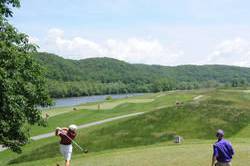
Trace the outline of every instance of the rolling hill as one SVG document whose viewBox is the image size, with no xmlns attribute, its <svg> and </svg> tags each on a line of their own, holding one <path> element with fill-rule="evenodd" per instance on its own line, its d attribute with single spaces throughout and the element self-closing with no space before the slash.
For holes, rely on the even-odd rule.
<svg viewBox="0 0 250 166">
<path fill-rule="evenodd" d="M 212 148 L 212 144 L 215 140 L 215 132 L 218 128 L 222 128 L 226 134 L 226 138 L 233 142 L 234 147 L 237 149 L 234 164 L 237 165 L 247 166 L 249 162 L 249 128 L 250 112 L 249 107 L 250 95 L 249 90 L 225 89 L 213 89 L 209 90 L 202 90 L 180 91 L 164 92 L 140 96 L 140 99 L 154 99 L 150 102 L 142 103 L 123 103 L 107 110 L 92 110 L 92 113 L 100 118 L 114 112 L 124 113 L 145 111 L 145 113 L 136 117 L 132 117 L 84 129 L 80 129 L 76 140 L 80 145 L 89 149 L 89 153 L 86 155 L 74 148 L 73 162 L 78 165 L 156 165 L 154 166 L 166 165 L 165 154 L 170 158 L 166 159 L 173 165 L 183 166 L 183 163 L 188 166 L 194 166 L 204 165 L 210 160 Z M 58 150 L 58 138 L 52 137 L 36 141 L 32 141 L 23 148 L 23 153 L 19 155 L 9 151 L 6 151 L 0 154 L 0 159 L 4 165 L 10 164 L 17 165 L 47 165 L 54 165 L 58 162 L 63 162 Z M 60 115 L 56 115 L 52 121 L 49 121 L 49 126 L 55 123 L 62 124 L 58 121 L 63 121 L 62 115 L 67 118 L 68 123 L 76 123 L 76 117 L 85 121 L 90 118 L 84 113 L 88 110 L 82 109 L 81 112 L 70 112 Z M 172 141 L 177 134 L 184 138 L 183 144 L 176 144 Z M 183 101 L 182 105 L 176 107 L 176 100 Z M 130 153 L 137 156 L 134 156 L 126 157 Z M 146 158 L 151 161 L 145 163 Z M 91 103 L 95 105 L 98 103 Z"/>
<path fill-rule="evenodd" d="M 204 87 L 227 86 L 234 86 L 232 87 L 244 86 L 250 83 L 250 68 L 220 65 L 185 65 L 169 67 L 169 66 L 150 65 L 140 64 L 132 64 L 122 61 L 110 58 L 92 58 L 80 60 L 75 60 L 65 59 L 57 55 L 46 53 L 39 53 L 34 56 L 38 63 L 42 65 L 46 70 L 46 76 L 49 80 L 49 87 L 52 97 L 78 96 L 83 95 L 118 93 L 147 92 L 156 92 L 177 89 L 195 89 Z"/>
</svg>

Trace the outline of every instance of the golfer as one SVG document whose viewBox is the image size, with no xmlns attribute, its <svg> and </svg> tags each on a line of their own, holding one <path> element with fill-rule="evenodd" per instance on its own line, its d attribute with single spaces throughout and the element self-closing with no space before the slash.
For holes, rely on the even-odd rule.
<svg viewBox="0 0 250 166">
<path fill-rule="evenodd" d="M 230 142 L 224 139 L 224 131 L 220 129 L 219 129 L 216 134 L 216 136 L 218 139 L 218 140 L 213 146 L 213 153 L 212 162 L 212 166 L 216 165 L 214 166 L 232 166 L 231 162 L 232 158 L 233 154 L 234 156 L 234 151 L 232 146 Z"/>
<path fill-rule="evenodd" d="M 60 144 L 60 151 L 63 156 L 65 160 L 65 166 L 70 166 L 70 162 L 72 153 L 72 141 L 76 136 L 76 134 L 77 126 L 72 124 L 72 125 L 69 126 L 69 128 L 62 128 L 62 129 L 59 127 L 56 128 L 55 133 L 56 136 L 60 136 L 61 139 Z"/>
</svg>

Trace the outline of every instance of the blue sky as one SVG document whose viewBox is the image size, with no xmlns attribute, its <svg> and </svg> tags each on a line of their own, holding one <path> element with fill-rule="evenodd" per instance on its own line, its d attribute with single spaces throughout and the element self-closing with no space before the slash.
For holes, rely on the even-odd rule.
<svg viewBox="0 0 250 166">
<path fill-rule="evenodd" d="M 246 66 L 250 66 L 250 24 L 250 1 L 246 0 L 148 0 L 49 0 L 21 0 L 21 8 L 15 10 L 14 18 L 10 20 L 19 30 L 28 34 L 31 41 L 39 45 L 41 51 L 48 51 L 70 59 L 82 59 L 92 57 L 102 57 L 106 56 L 123 60 L 133 63 L 140 63 L 169 65 L 192 64 L 222 64 Z"/>
</svg>

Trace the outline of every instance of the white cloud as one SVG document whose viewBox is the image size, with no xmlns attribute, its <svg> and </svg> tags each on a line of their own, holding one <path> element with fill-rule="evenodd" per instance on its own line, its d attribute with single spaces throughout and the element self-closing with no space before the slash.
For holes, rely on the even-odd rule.
<svg viewBox="0 0 250 166">
<path fill-rule="evenodd" d="M 38 43 L 39 43 L 40 40 L 38 38 L 31 36 L 28 37 L 29 43 L 33 44 Z"/>
<path fill-rule="evenodd" d="M 70 39 L 68 39 L 64 36 L 64 32 L 62 30 L 53 28 L 55 29 L 49 29 L 46 39 L 45 37 L 45 42 L 42 49 L 45 51 L 56 53 L 61 56 L 71 59 L 80 59 L 92 57 L 99 57 L 102 51 L 99 45 L 96 43 L 89 40 L 84 39 L 80 37 L 74 37 Z"/>
<path fill-rule="evenodd" d="M 49 30 L 46 36 L 42 39 L 33 38 L 32 40 L 40 45 L 41 51 L 45 51 L 58 54 L 59 55 L 69 59 L 81 59 L 95 57 L 109 57 L 126 61 L 132 63 L 158 64 L 163 65 L 197 64 L 220 64 L 242 66 L 250 67 L 250 39 L 246 38 L 233 38 L 230 40 L 223 40 L 225 37 L 216 40 L 212 43 L 208 44 L 204 38 L 204 41 L 197 37 L 190 35 L 184 41 L 182 37 L 178 40 L 183 42 L 178 42 L 175 40 L 170 39 L 167 44 L 157 38 L 150 38 L 132 37 L 124 39 L 125 38 L 109 38 L 107 37 L 97 41 L 77 36 L 69 37 L 65 34 L 63 30 L 54 28 Z M 176 46 L 181 46 L 181 50 Z"/>
<path fill-rule="evenodd" d="M 223 64 L 241 66 L 250 66 L 250 41 L 240 38 L 234 38 L 236 39 L 222 41 L 222 42 L 217 45 L 215 49 L 212 53 L 208 58 L 208 63 L 219 64 Z"/>
<path fill-rule="evenodd" d="M 106 41 L 104 45 L 105 51 L 104 51 L 106 55 L 109 55 L 114 58 L 121 59 L 127 61 L 136 63 L 157 64 L 171 65 L 171 63 L 174 63 L 179 56 L 183 54 L 183 52 L 178 50 L 174 48 L 170 48 L 169 46 L 166 46 L 161 43 L 157 40 L 152 39 L 148 40 L 135 38 L 130 38 L 126 40 L 120 40 L 110 39 Z"/>
<path fill-rule="evenodd" d="M 166 65 L 176 65 L 177 59 L 185 53 L 174 46 L 166 45 L 155 39 L 129 38 L 125 40 L 117 39 L 107 39 L 103 41 L 99 42 L 94 41 L 80 37 L 76 36 L 77 37 L 66 38 L 63 30 L 54 28 L 49 30 L 47 36 L 45 37 L 44 42 L 40 42 L 41 50 L 50 52 L 55 53 L 65 58 L 74 59 L 81 59 L 93 57 L 109 57 L 127 61 L 133 63 L 159 64 Z"/>
</svg>

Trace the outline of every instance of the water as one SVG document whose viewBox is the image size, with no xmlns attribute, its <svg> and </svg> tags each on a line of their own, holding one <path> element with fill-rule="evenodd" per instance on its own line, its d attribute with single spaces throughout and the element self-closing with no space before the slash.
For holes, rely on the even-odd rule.
<svg viewBox="0 0 250 166">
<path fill-rule="evenodd" d="M 141 93 L 134 93 L 130 94 L 122 94 L 108 95 L 104 95 L 88 96 L 76 97 L 64 98 L 54 99 L 55 105 L 50 108 L 60 107 L 64 107 L 75 106 L 81 104 L 92 102 L 96 102 L 103 101 L 105 100 L 107 96 L 111 96 L 114 99 L 125 98 L 135 96 L 144 95 Z"/>
</svg>

